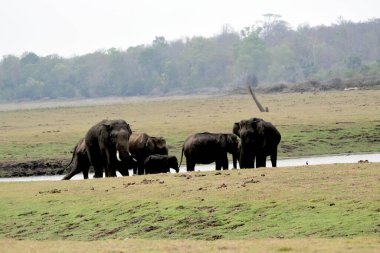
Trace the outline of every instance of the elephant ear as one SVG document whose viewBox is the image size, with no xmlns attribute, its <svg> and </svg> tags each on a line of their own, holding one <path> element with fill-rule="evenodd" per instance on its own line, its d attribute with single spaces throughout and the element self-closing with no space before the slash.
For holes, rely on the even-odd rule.
<svg viewBox="0 0 380 253">
<path fill-rule="evenodd" d="M 111 138 L 110 134 L 112 130 L 112 128 L 110 124 L 109 125 L 109 121 L 105 120 L 104 121 L 103 120 L 99 126 L 98 131 L 98 137 L 103 143 L 107 143 L 109 142 Z"/>
<path fill-rule="evenodd" d="M 165 139 L 161 137 L 157 137 L 156 139 L 156 143 L 157 147 L 161 149 L 165 147 L 166 147 L 166 141 Z"/>
<path fill-rule="evenodd" d="M 133 133 L 131 128 L 129 124 L 127 122 L 126 127 L 127 127 L 127 131 L 128 131 L 131 136 L 132 134 Z"/>
<path fill-rule="evenodd" d="M 226 134 L 222 134 L 219 136 L 219 140 L 220 146 L 221 148 L 226 149 L 227 147 L 227 136 Z"/>
<path fill-rule="evenodd" d="M 264 135 L 265 134 L 265 130 L 264 121 L 261 119 L 256 119 L 255 117 L 254 121 L 256 126 L 255 130 L 256 129 L 258 134 L 260 135 Z"/>
<path fill-rule="evenodd" d="M 149 137 L 146 141 L 145 146 L 146 147 L 150 150 L 154 150 L 155 146 L 155 144 L 152 138 Z"/>
<path fill-rule="evenodd" d="M 238 136 L 240 137 L 240 126 L 239 122 L 235 122 L 233 126 L 233 133 Z"/>
</svg>

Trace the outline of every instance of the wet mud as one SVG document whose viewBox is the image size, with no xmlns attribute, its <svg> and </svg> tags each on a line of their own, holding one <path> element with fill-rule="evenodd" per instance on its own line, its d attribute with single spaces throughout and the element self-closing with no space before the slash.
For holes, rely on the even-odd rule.
<svg viewBox="0 0 380 253">
<path fill-rule="evenodd" d="M 51 175 L 62 175 L 69 172 L 70 168 L 66 168 L 69 162 L 68 160 L 35 160 L 37 161 L 15 162 L 0 162 L 0 177 L 25 177 L 30 176 Z"/>
</svg>

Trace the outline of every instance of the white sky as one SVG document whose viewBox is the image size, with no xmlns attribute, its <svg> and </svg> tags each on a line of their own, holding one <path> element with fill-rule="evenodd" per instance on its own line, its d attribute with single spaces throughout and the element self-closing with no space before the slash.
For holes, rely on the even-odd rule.
<svg viewBox="0 0 380 253">
<path fill-rule="evenodd" d="M 197 35 L 209 37 L 221 32 L 223 25 L 228 24 L 237 31 L 262 19 L 262 15 L 268 13 L 278 14 L 295 28 L 300 24 L 308 24 L 312 26 L 322 24 L 329 25 L 336 22 L 338 17 L 357 22 L 380 17 L 380 0 L 235 0 L 231 1 L 219 0 L 111 0 L 0 0 L 0 57 L 10 54 L 18 56 L 25 52 L 33 52 L 40 56 L 55 54 L 66 57 L 90 53 L 100 49 L 116 48 L 124 50 L 131 46 L 151 43 L 156 36 L 163 36 L 169 41 Z"/>
</svg>

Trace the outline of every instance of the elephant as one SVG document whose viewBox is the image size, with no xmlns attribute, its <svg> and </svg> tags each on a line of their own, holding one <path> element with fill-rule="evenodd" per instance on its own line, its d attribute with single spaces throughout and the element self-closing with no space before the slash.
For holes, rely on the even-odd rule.
<svg viewBox="0 0 380 253">
<path fill-rule="evenodd" d="M 77 144 L 74 148 L 72 158 L 70 162 L 66 167 L 67 169 L 74 161 L 74 166 L 70 173 L 65 176 L 62 180 L 68 180 L 72 178 L 75 175 L 81 172 L 83 173 L 83 175 L 84 179 L 88 179 L 88 172 L 91 165 L 87 155 L 87 151 L 85 141 L 83 137 Z"/>
<path fill-rule="evenodd" d="M 203 133 L 199 133 L 189 136 L 185 141 L 183 145 L 180 164 L 182 163 L 183 155 L 185 155 L 186 159 L 186 163 L 187 171 L 194 171 L 195 164 L 209 164 L 215 161 L 216 170 L 221 170 L 222 167 L 224 170 L 228 170 L 228 161 L 227 152 L 232 154 L 233 160 L 233 167 L 236 168 L 238 149 L 239 142 L 237 136 L 233 134 L 217 133 L 213 133 L 205 132 Z"/>
<path fill-rule="evenodd" d="M 170 168 L 174 169 L 177 173 L 179 172 L 178 161 L 176 157 L 175 156 L 161 155 L 155 154 L 149 156 L 145 159 L 144 164 L 145 174 L 152 174 L 165 173 L 170 172 Z"/>
<path fill-rule="evenodd" d="M 129 149 L 132 155 L 134 155 L 138 163 L 137 168 L 133 172 L 138 175 L 144 174 L 144 162 L 147 157 L 154 154 L 168 155 L 168 148 L 166 144 L 166 140 L 162 137 L 154 137 L 150 136 L 146 133 L 142 133 L 136 134 L 135 133 L 131 135 L 129 142 Z"/>
<path fill-rule="evenodd" d="M 85 139 L 83 138 L 76 145 L 73 150 L 73 154 L 72 158 L 70 162 L 66 167 L 67 168 L 74 162 L 73 169 L 61 180 L 68 180 L 78 173 L 82 172 L 84 179 L 88 179 L 88 173 L 91 166 L 87 153 L 87 147 L 86 149 Z M 129 176 L 129 169 L 132 169 L 137 166 L 137 160 L 132 156 L 128 157 L 126 164 L 119 161 L 116 162 L 116 169 L 124 176 Z"/>
<path fill-rule="evenodd" d="M 85 142 L 88 159 L 93 167 L 95 172 L 94 178 L 99 178 L 103 177 L 103 169 L 104 169 L 106 177 L 116 177 L 116 169 L 119 165 L 118 162 L 122 162 L 123 164 L 127 164 L 133 160 L 129 151 L 129 141 L 132 131 L 128 123 L 120 118 L 116 120 L 103 120 L 91 127 L 85 135 Z"/>
<path fill-rule="evenodd" d="M 277 147 L 281 140 L 281 134 L 271 122 L 267 122 L 260 118 L 253 118 L 246 120 L 242 120 L 233 124 L 233 133 L 240 137 L 241 141 L 240 149 L 239 162 L 240 168 L 255 168 L 255 158 L 256 160 L 256 167 L 266 167 L 266 157 L 270 156 L 272 167 L 277 167 Z"/>
</svg>

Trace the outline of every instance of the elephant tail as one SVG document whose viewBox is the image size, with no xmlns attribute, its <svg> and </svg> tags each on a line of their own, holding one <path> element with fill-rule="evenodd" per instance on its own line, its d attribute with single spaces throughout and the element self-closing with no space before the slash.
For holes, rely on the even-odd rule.
<svg viewBox="0 0 380 253">
<path fill-rule="evenodd" d="M 74 160 L 76 153 L 76 152 L 78 145 L 76 145 L 73 150 L 73 154 L 71 160 L 65 167 L 66 170 L 70 165 L 71 165 Z"/>
</svg>

